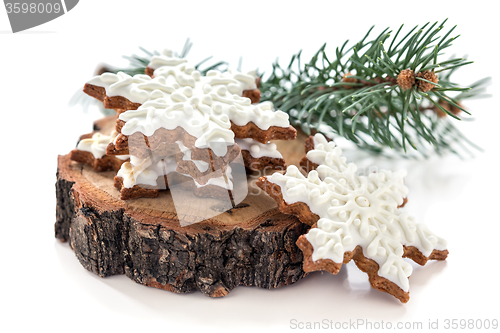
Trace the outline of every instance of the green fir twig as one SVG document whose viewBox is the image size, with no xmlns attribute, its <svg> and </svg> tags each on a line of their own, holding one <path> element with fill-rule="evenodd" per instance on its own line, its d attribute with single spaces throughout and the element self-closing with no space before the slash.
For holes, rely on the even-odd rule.
<svg viewBox="0 0 500 333">
<path fill-rule="evenodd" d="M 446 152 L 457 152 L 455 145 L 464 147 L 463 151 L 470 152 L 465 146 L 477 147 L 461 135 L 449 119 L 461 120 L 462 114 L 470 112 L 462 106 L 464 101 L 473 97 L 484 97 L 485 88 L 489 82 L 488 78 L 479 81 L 466 88 L 451 80 L 451 76 L 458 68 L 473 63 L 464 58 L 444 58 L 444 52 L 458 36 L 452 36 L 455 26 L 443 34 L 445 21 L 441 23 L 427 24 L 421 27 L 416 26 L 404 35 L 402 24 L 392 38 L 388 28 L 369 40 L 373 26 L 359 42 L 348 47 L 348 41 L 330 53 L 326 53 L 326 43 L 305 63 L 301 58 L 301 52 L 293 55 L 287 67 L 281 67 L 277 60 L 273 65 L 272 71 L 266 79 L 261 75 L 262 100 L 272 101 L 276 108 L 288 113 L 294 126 L 302 128 L 306 133 L 321 132 L 331 137 L 339 136 L 355 143 L 358 147 L 376 153 L 396 152 L 404 155 L 409 153 L 409 148 L 429 157 L 429 150 L 441 155 Z M 397 79 L 402 70 L 408 70 L 415 74 L 414 81 L 405 90 Z M 426 72 L 431 76 L 437 75 L 438 83 L 423 76 Z"/>
</svg>

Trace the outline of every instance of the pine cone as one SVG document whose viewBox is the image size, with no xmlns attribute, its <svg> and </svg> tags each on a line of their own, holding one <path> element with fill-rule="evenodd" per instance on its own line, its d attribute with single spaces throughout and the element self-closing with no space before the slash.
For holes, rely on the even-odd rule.
<svg viewBox="0 0 500 333">
<path fill-rule="evenodd" d="M 446 101 L 442 100 L 441 100 L 437 103 L 441 106 L 452 113 L 452 114 L 457 115 L 461 112 L 461 109 L 457 108 L 457 107 L 452 105 Z M 434 106 L 432 109 L 438 116 L 440 118 L 446 117 L 448 115 L 440 109 L 438 107 Z M 463 105 L 460 103 L 457 104 L 460 105 L 463 109 Z"/>
<path fill-rule="evenodd" d="M 355 78 L 351 78 L 347 76 L 349 76 L 353 75 L 353 74 L 349 72 L 349 73 L 344 74 L 343 79 L 342 77 L 342 82 L 349 83 L 356 83 L 359 81 Z M 351 89 L 354 87 L 349 85 L 347 85 L 342 86 L 346 89 Z"/>
<path fill-rule="evenodd" d="M 437 76 L 433 71 L 428 70 L 423 72 L 419 72 L 417 76 L 426 80 L 433 82 L 437 84 L 439 80 Z M 418 85 L 419 89 L 423 92 L 425 92 L 429 91 L 435 87 L 436 86 L 428 82 L 422 81 L 419 80 Z"/>
<path fill-rule="evenodd" d="M 415 83 L 415 75 L 413 70 L 409 69 L 403 69 L 399 74 L 397 78 L 397 83 L 403 90 L 404 91 L 411 88 Z"/>
</svg>

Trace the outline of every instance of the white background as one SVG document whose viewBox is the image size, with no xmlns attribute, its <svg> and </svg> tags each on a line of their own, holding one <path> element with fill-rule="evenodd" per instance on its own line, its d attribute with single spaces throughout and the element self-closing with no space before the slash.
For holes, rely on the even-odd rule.
<svg viewBox="0 0 500 333">
<path fill-rule="evenodd" d="M 244 1 L 138 1 L 134 2 L 83 0 L 65 16 L 22 33 L 12 35 L 5 10 L 0 7 L 0 106 L 2 157 L 0 163 L 3 198 L 1 228 L 1 299 L 0 330 L 7 332 L 36 332 L 48 327 L 52 332 L 173 332 L 197 329 L 201 331 L 244 330 L 292 331 L 290 321 L 311 322 L 324 320 L 343 321 L 363 319 L 375 322 L 423 322 L 424 332 L 429 322 L 438 320 L 442 329 L 445 319 L 499 319 L 499 219 L 498 131 L 500 120 L 498 109 L 498 20 L 490 1 L 435 1 L 431 2 L 345 1 Z M 67 106 L 69 99 L 91 76 L 97 63 L 127 64 L 120 56 L 138 52 L 137 46 L 160 50 L 166 47 L 180 50 L 188 36 L 194 43 L 190 59 L 197 61 L 210 55 L 236 65 L 243 56 L 243 70 L 259 69 L 269 71 L 276 56 L 285 61 L 302 48 L 306 58 L 327 41 L 330 51 L 347 39 L 357 41 L 375 23 L 375 33 L 390 25 L 395 31 L 403 22 L 407 28 L 430 21 L 441 21 L 448 16 L 447 28 L 457 24 L 456 34 L 461 34 L 449 52 L 467 56 L 476 63 L 461 70 L 454 79 L 465 85 L 486 76 L 493 76 L 489 99 L 470 101 L 467 105 L 477 120 L 459 125 L 466 135 L 486 150 L 474 159 L 463 161 L 455 157 L 416 162 L 379 160 L 374 162 L 392 169 L 407 168 L 410 199 L 407 210 L 449 241 L 450 256 L 446 262 L 432 262 L 424 267 L 416 267 L 410 280 L 411 296 L 409 303 L 402 304 L 391 296 L 371 289 L 365 276 L 351 263 L 337 275 L 314 273 L 294 285 L 275 290 L 264 290 L 252 287 L 238 287 L 222 299 L 211 299 L 198 292 L 180 295 L 136 284 L 124 276 L 101 278 L 83 269 L 67 244 L 54 239 L 56 155 L 69 153 L 79 135 L 90 131 L 94 115 Z M 359 159 L 360 164 L 373 162 Z"/>
</svg>

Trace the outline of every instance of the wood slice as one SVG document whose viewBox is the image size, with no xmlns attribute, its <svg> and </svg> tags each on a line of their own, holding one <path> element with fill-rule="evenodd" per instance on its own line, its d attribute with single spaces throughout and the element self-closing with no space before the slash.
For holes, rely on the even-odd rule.
<svg viewBox="0 0 500 333">
<path fill-rule="evenodd" d="M 119 200 L 120 193 L 113 186 L 114 172 L 95 172 L 89 167 L 72 161 L 67 155 L 58 157 L 56 192 L 57 199 L 55 233 L 57 239 L 68 242 L 82 265 L 88 270 L 102 277 L 118 274 L 124 274 L 138 283 L 178 293 L 184 293 L 198 290 L 211 297 L 225 296 L 238 285 L 253 286 L 270 289 L 292 284 L 305 276 L 302 267 L 302 253 L 295 243 L 299 236 L 307 232 L 309 227 L 293 216 L 282 214 L 277 208 L 274 200 L 255 186 L 256 175 L 249 176 L 249 194 L 238 206 L 205 221 L 181 227 L 169 191 L 161 191 L 159 198 L 143 198 L 126 201 Z M 303 135 L 298 140 L 278 144 L 282 153 L 293 162 L 299 161 L 303 154 Z"/>
</svg>

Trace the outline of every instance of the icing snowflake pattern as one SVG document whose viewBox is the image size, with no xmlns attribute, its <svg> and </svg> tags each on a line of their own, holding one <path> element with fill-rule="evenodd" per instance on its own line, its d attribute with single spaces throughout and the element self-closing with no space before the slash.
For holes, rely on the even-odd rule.
<svg viewBox="0 0 500 333">
<path fill-rule="evenodd" d="M 276 173 L 269 177 L 270 181 L 281 186 L 284 200 L 289 204 L 296 202 L 305 202 L 312 212 L 320 216 L 316 228 L 311 228 L 306 237 L 313 247 L 312 260 L 329 259 L 342 264 L 345 252 L 353 251 L 358 245 L 362 247 L 365 256 L 375 261 L 379 266 L 379 275 L 395 283 L 405 291 L 409 289 L 408 277 L 412 274 L 412 266 L 403 259 L 404 246 L 415 246 L 424 256 L 429 256 L 433 250 L 446 250 L 446 241 L 432 233 L 424 224 L 416 223 L 414 218 L 398 209 L 409 191 L 404 184 L 405 171 L 395 172 L 380 170 L 367 176 L 357 175 L 357 168 L 355 164 L 346 162 L 346 158 L 342 156 L 342 150 L 332 142 L 328 142 L 320 133 L 314 136 L 315 147 L 307 155 L 308 160 L 319 165 L 316 170 L 311 170 L 305 178 L 296 166 L 289 166 L 285 175 Z"/>
<path fill-rule="evenodd" d="M 174 57 L 171 51 L 166 50 L 161 55 L 153 56 L 150 65 L 154 70 L 154 79 L 147 75 L 139 74 L 132 76 L 122 72 L 116 74 L 105 73 L 92 79 L 87 83 L 105 88 L 107 96 L 123 96 L 132 102 L 141 104 L 137 110 L 129 110 L 121 114 L 118 118 L 126 122 L 121 134 L 130 135 L 138 131 L 149 137 L 159 128 L 172 129 L 180 125 L 190 134 L 197 138 L 195 146 L 200 148 L 209 147 L 213 148 L 211 144 L 224 142 L 230 145 L 234 144 L 234 134 L 231 130 L 231 122 L 241 127 L 251 122 L 266 131 L 270 126 L 289 127 L 288 115 L 281 111 L 275 111 L 271 102 L 251 104 L 251 99 L 240 96 L 244 90 L 256 88 L 254 75 L 228 71 L 223 73 L 212 69 L 204 76 L 184 59 Z M 218 155 L 225 155 L 225 147 L 213 150 Z"/>
</svg>

